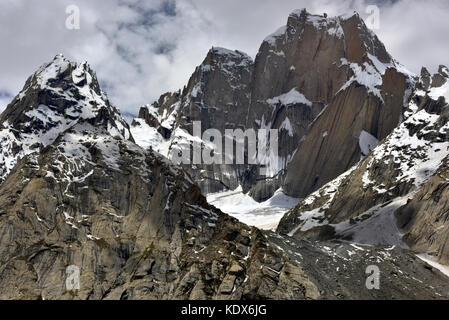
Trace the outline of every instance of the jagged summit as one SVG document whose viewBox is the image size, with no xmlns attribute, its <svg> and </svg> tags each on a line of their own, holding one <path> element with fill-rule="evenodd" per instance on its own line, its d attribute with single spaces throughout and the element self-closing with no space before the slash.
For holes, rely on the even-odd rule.
<svg viewBox="0 0 449 320">
<path fill-rule="evenodd" d="M 432 100 L 437 100 L 441 98 L 444 98 L 447 104 L 449 101 L 449 70 L 445 65 L 440 65 L 438 71 L 433 75 L 429 72 L 427 68 L 423 67 L 422 69 L 416 85 L 417 93 L 418 95 L 423 96 L 427 93 Z"/>
<path fill-rule="evenodd" d="M 193 136 L 193 121 L 201 121 L 202 131 L 213 128 L 223 131 L 228 128 L 244 127 L 246 120 L 244 116 L 250 103 L 250 86 L 254 61 L 250 56 L 238 50 L 234 51 L 218 47 L 213 47 L 208 52 L 202 63 L 196 68 L 182 92 L 166 93 L 151 105 L 146 105 L 139 110 L 139 118 L 134 120 L 131 128 L 133 136 L 138 144 L 146 148 L 151 147 L 155 150 L 170 158 L 173 150 L 177 150 L 197 138 Z M 201 186 L 203 191 L 216 192 L 227 186 L 234 188 L 238 186 L 237 175 L 231 166 L 220 166 L 220 168 L 211 165 L 203 170 L 193 170 L 189 167 L 184 168 L 191 173 Z"/>
<path fill-rule="evenodd" d="M 57 82 L 63 80 L 70 82 L 70 77 L 66 76 L 72 76 L 71 80 L 75 85 L 83 86 L 83 82 L 93 86 L 98 95 L 101 93 L 95 73 L 86 61 L 79 63 L 73 62 L 65 58 L 63 54 L 56 55 L 52 61 L 44 64 L 28 79 L 21 93 L 24 94 L 31 86 L 40 85 L 41 89 L 45 89 L 47 87 L 54 87 Z"/>
<path fill-rule="evenodd" d="M 224 56 L 238 58 L 243 58 L 251 62 L 252 62 L 253 59 L 247 54 L 239 50 L 231 50 L 226 48 L 220 47 L 215 47 L 215 46 L 210 49 L 208 54 L 211 54 L 219 56 Z"/>
<path fill-rule="evenodd" d="M 68 60 L 60 53 L 52 61 L 41 66 L 33 75 L 29 77 L 22 91 L 17 95 L 0 116 L 1 129 L 0 134 L 0 182 L 4 179 L 19 159 L 28 154 L 38 151 L 54 142 L 60 134 L 82 121 L 102 117 L 108 130 L 112 136 L 118 136 L 124 139 L 132 139 L 128 125 L 116 108 L 111 105 L 107 97 L 101 90 L 96 76 L 87 62 L 75 63 Z"/>
<path fill-rule="evenodd" d="M 100 86 L 95 73 L 86 61 L 79 63 L 72 62 L 66 59 L 62 54 L 58 54 L 52 61 L 41 66 L 34 74 L 29 77 L 20 93 L 12 101 L 0 117 L 0 122 L 8 121 L 10 125 L 14 125 L 16 121 L 25 120 L 19 118 L 29 111 L 37 109 L 42 105 L 46 105 L 51 109 L 74 119 L 78 117 L 87 118 L 93 117 L 97 111 L 103 107 L 113 108 L 110 104 L 105 93 L 101 91 Z"/>
<path fill-rule="evenodd" d="M 448 67 L 444 65 L 440 65 L 438 71 L 438 73 L 445 75 L 447 77 L 449 77 L 449 69 Z"/>
<path fill-rule="evenodd" d="M 311 28 L 319 32 L 323 36 L 333 37 L 338 39 L 344 43 L 344 58 L 352 62 L 362 63 L 368 60 L 368 55 L 374 56 L 382 63 L 387 64 L 395 62 L 375 33 L 367 27 L 364 21 L 357 12 L 350 14 L 332 17 L 325 15 L 318 15 L 312 14 L 303 9 L 294 11 L 288 16 L 287 24 L 265 39 L 263 43 L 267 43 L 271 46 L 275 47 L 280 43 L 286 44 L 304 36 Z"/>
</svg>

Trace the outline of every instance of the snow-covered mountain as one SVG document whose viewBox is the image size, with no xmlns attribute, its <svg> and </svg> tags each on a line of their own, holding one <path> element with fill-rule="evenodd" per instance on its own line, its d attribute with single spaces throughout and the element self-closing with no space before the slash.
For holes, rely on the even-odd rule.
<svg viewBox="0 0 449 320">
<path fill-rule="evenodd" d="M 40 67 L 27 81 L 23 89 L 14 99 L 0 116 L 0 183 L 4 180 L 19 160 L 25 156 L 38 151 L 52 144 L 60 134 L 72 127 L 82 120 L 92 119 L 105 112 L 110 114 L 108 125 L 108 130 L 112 136 L 119 136 L 126 139 L 131 139 L 129 127 L 116 108 L 110 104 L 106 95 L 101 91 L 95 74 L 86 62 L 79 64 L 70 62 L 61 55 L 57 55 L 51 62 Z"/>
<path fill-rule="evenodd" d="M 155 151 L 147 150 L 135 144 L 126 124 L 117 109 L 112 107 L 100 89 L 93 73 L 85 63 L 75 64 L 58 55 L 52 62 L 43 66 L 28 81 L 23 90 L 2 114 L 2 159 L 5 163 L 0 189 L 0 298 L 7 299 L 319 299 L 360 297 L 370 299 L 401 298 L 440 298 L 448 296 L 449 282 L 442 274 L 433 275 L 424 262 L 403 250 L 384 248 L 377 250 L 345 244 L 312 244 L 249 227 L 209 205 L 191 178 L 180 168 Z M 359 263 L 348 264 L 349 255 L 355 261 L 365 260 L 367 256 L 382 260 L 382 268 L 401 275 L 377 291 L 364 290 L 364 285 L 354 285 L 354 281 L 364 284 L 364 267 Z M 66 269 L 70 265 L 80 269 L 80 289 L 68 290 L 66 286 Z M 361 275 L 358 280 L 340 278 L 338 272 L 329 276 L 329 268 Z M 327 267 L 317 271 L 315 261 Z M 411 290 L 399 291 L 405 282 Z M 414 278 L 406 276 L 413 272 Z"/>
<path fill-rule="evenodd" d="M 414 246 L 417 252 L 437 255 L 440 261 L 447 262 L 440 244 L 423 240 L 424 235 L 418 236 L 423 222 L 408 210 L 412 204 L 402 207 L 412 200 L 415 210 L 424 210 L 416 196 L 424 185 L 430 188 L 428 181 L 433 181 L 448 152 L 445 111 L 448 91 L 448 69 L 443 66 L 432 76 L 424 67 L 420 76 L 414 75 L 392 57 L 374 33 L 368 29 L 358 14 L 335 17 L 313 15 L 301 9 L 291 13 L 286 24 L 264 40 L 254 62 L 247 58 L 244 85 L 238 86 L 241 69 L 231 70 L 227 66 L 241 65 L 238 60 L 209 68 L 211 52 L 215 52 L 228 61 L 245 55 L 223 49 L 211 50 L 204 63 L 196 70 L 184 92 L 163 95 L 157 103 L 142 109 L 132 128 L 140 137 L 154 137 L 151 131 L 158 133 L 152 142 L 137 139 L 142 146 L 149 145 L 165 154 L 172 148 L 193 141 L 190 124 L 194 121 L 203 121 L 203 106 L 218 107 L 214 112 L 221 115 L 225 108 L 216 102 L 227 98 L 227 91 L 204 89 L 211 81 L 219 87 L 231 80 L 233 92 L 244 93 L 245 99 L 238 98 L 235 104 L 239 115 L 245 114 L 246 120 L 219 118 L 208 112 L 202 129 L 214 128 L 279 129 L 279 153 L 277 158 L 271 158 L 268 167 L 269 177 L 261 177 L 253 166 L 240 167 L 235 172 L 232 166 L 216 167 L 210 171 L 201 166 L 187 168 L 200 184 L 204 193 L 216 192 L 223 188 L 234 190 L 226 193 L 209 195 L 212 202 L 247 222 L 261 226 L 276 224 L 275 218 L 283 211 L 274 210 L 268 219 L 269 210 L 264 207 L 272 195 L 281 194 L 306 199 L 281 219 L 278 231 L 298 238 L 321 239 L 342 239 L 371 244 L 399 245 L 403 247 Z M 187 92 L 193 93 L 199 102 L 189 109 L 178 103 Z M 436 222 L 437 233 L 428 228 L 427 236 L 445 243 L 443 236 L 445 227 Z M 249 205 L 244 208 L 238 205 L 228 206 L 227 201 L 240 201 L 245 198 Z M 172 135 L 170 127 L 166 122 L 177 123 L 176 134 Z M 247 195 L 264 202 L 258 206 Z M 214 188 L 209 188 L 212 180 L 217 184 Z"/>
</svg>

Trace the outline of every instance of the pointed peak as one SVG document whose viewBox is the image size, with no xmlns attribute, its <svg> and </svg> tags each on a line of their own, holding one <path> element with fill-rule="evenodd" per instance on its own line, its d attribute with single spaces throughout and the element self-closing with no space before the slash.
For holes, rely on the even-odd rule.
<svg viewBox="0 0 449 320">
<path fill-rule="evenodd" d="M 67 68 L 71 63 L 70 61 L 65 58 L 62 54 L 59 54 L 54 57 L 52 61 L 44 64 L 33 74 L 38 75 L 40 75 L 46 73 L 51 72 L 52 74 L 58 71 L 65 71 Z"/>
<path fill-rule="evenodd" d="M 344 14 L 339 16 L 340 20 L 345 21 L 343 20 L 348 20 L 354 18 L 359 20 L 363 20 L 360 15 L 357 11 L 354 11 L 351 13 Z"/>
<path fill-rule="evenodd" d="M 65 56 L 61 53 L 60 53 L 56 55 L 55 56 L 53 59 L 53 61 L 58 60 L 66 60 Z"/>
<path fill-rule="evenodd" d="M 87 118 L 94 117 L 97 112 L 103 107 L 112 108 L 105 93 L 102 92 L 95 74 L 86 61 L 79 63 L 72 62 L 66 59 L 62 54 L 57 54 L 51 62 L 43 64 L 33 75 L 29 77 L 23 89 L 12 101 L 1 116 L 1 120 L 10 120 L 11 124 L 20 126 L 27 123 L 35 114 L 40 113 L 47 116 L 50 111 L 56 115 L 54 119 L 64 115 L 73 120 L 80 118 Z"/>
<path fill-rule="evenodd" d="M 421 73 L 420 71 L 421 77 L 430 77 L 431 75 L 427 68 L 423 66 L 421 69 Z"/>
<path fill-rule="evenodd" d="M 209 54 L 210 54 L 218 56 L 224 56 L 234 58 L 244 58 L 252 60 L 252 58 L 247 54 L 241 51 L 237 50 L 231 50 L 226 48 L 220 47 L 213 47 L 209 50 Z"/>
<path fill-rule="evenodd" d="M 306 17 L 311 14 L 308 12 L 306 8 L 301 8 L 303 9 L 297 9 L 291 12 L 290 15 L 290 16 L 305 17 Z"/>
<path fill-rule="evenodd" d="M 34 73 L 39 73 L 46 69 L 57 67 L 60 67 L 72 65 L 77 65 L 77 63 L 70 60 L 63 55 L 65 54 L 60 53 L 56 55 L 55 55 L 53 59 L 50 61 L 41 65 L 41 67 Z"/>
<path fill-rule="evenodd" d="M 44 64 L 29 78 L 20 94 L 22 97 L 31 87 L 43 89 L 49 89 L 53 87 L 59 87 L 63 83 L 67 85 L 74 84 L 78 86 L 83 86 L 86 84 L 90 85 L 92 89 L 94 89 L 98 95 L 101 95 L 97 78 L 95 73 L 91 68 L 87 61 L 79 63 L 68 60 L 63 54 L 58 54 L 49 62 Z"/>
<path fill-rule="evenodd" d="M 437 72 L 445 77 L 449 77 L 449 71 L 448 67 L 447 67 L 444 65 L 440 65 L 438 70 L 439 71 Z"/>
</svg>

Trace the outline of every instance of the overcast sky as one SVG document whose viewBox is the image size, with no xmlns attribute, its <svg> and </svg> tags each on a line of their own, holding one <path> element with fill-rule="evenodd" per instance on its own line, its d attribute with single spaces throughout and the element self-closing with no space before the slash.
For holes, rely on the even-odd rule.
<svg viewBox="0 0 449 320">
<path fill-rule="evenodd" d="M 369 17 L 366 11 L 368 5 L 377 4 L 380 9 L 380 29 L 375 31 L 393 56 L 413 72 L 418 73 L 423 65 L 435 72 L 439 64 L 449 65 L 449 0 L 415 0 L 383 1 L 353 0 L 317 0 L 313 1 L 287 0 L 94 0 L 0 0 L 0 108 L 0 112 L 22 88 L 26 79 L 41 65 L 60 53 L 75 61 L 87 60 L 96 72 L 103 88 L 108 94 L 112 102 L 124 112 L 136 113 L 141 105 L 154 102 L 163 92 L 176 90 L 183 87 L 196 66 L 201 63 L 210 47 L 219 46 L 243 51 L 254 57 L 263 39 L 285 23 L 290 12 L 295 9 L 306 7 L 309 12 L 333 15 L 349 13 L 356 10 L 365 18 Z M 70 30 L 66 28 L 66 8 L 71 4 L 80 8 L 80 30 Z"/>
</svg>

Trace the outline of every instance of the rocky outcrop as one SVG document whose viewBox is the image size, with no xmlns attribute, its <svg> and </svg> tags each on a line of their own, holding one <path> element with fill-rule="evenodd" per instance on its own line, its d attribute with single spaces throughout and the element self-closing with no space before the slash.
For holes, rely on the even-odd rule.
<svg viewBox="0 0 449 320">
<path fill-rule="evenodd" d="M 245 226 L 208 205 L 196 186 L 192 185 L 182 171 L 173 167 L 160 157 L 140 149 L 129 142 L 113 139 L 95 121 L 95 127 L 90 124 L 78 124 L 42 155 L 35 158 L 28 156 L 19 163 L 0 189 L 0 200 L 2 211 L 0 218 L 0 260 L 1 298 L 6 299 L 271 299 L 346 299 L 354 297 L 370 299 L 416 298 L 427 299 L 445 298 L 449 283 L 445 277 L 401 249 L 360 247 L 339 243 L 324 243 L 317 245 L 276 235 Z M 389 279 L 382 283 L 381 290 L 368 290 L 365 285 L 366 275 L 365 270 L 369 263 L 376 263 Z M 71 149 L 68 141 L 80 147 L 92 143 L 87 153 L 93 157 L 86 164 L 79 158 L 65 162 L 61 156 L 61 148 Z M 66 291 L 67 266 L 77 266 L 80 270 L 80 289 Z M 110 151 L 118 146 L 118 158 L 111 158 Z M 117 168 L 104 163 L 112 159 L 116 160 Z M 70 161 L 75 161 L 81 170 L 76 172 Z M 64 179 L 65 174 L 74 175 L 71 181 Z"/>
<path fill-rule="evenodd" d="M 434 176 L 409 200 L 405 206 L 400 208 L 396 213 L 398 225 L 404 233 L 403 240 L 413 251 L 427 254 L 437 259 L 437 261 L 445 265 L 449 265 L 448 236 L 448 198 L 449 200 L 447 179 L 448 177 L 448 158 L 446 157 L 442 165 Z"/>
</svg>

